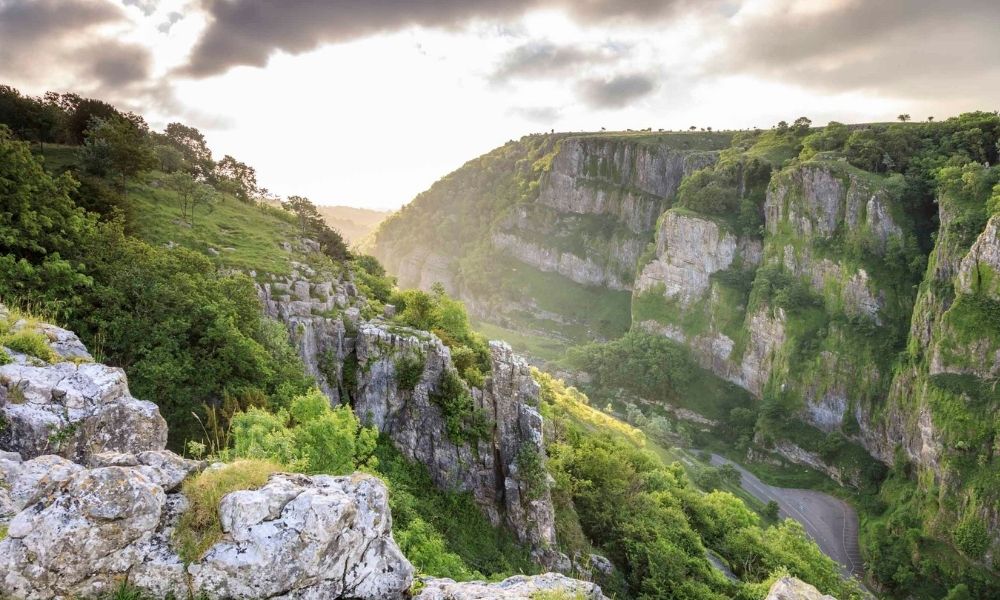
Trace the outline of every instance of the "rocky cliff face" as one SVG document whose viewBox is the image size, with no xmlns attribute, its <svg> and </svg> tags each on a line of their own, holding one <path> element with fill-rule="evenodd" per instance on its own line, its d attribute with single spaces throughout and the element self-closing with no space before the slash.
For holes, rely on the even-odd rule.
<svg viewBox="0 0 1000 600">
<path fill-rule="evenodd" d="M 448 348 L 435 335 L 394 325 L 382 319 L 362 321 L 358 305 L 364 305 L 349 280 L 315 282 L 323 277 L 300 266 L 291 278 L 259 288 L 266 312 L 284 321 L 308 369 L 335 403 L 349 402 L 359 417 L 389 437 L 402 454 L 426 466 L 434 482 L 443 489 L 470 492 L 494 525 L 510 527 L 520 541 L 530 546 L 541 563 L 553 567 L 566 562 L 556 552 L 554 516 L 548 481 L 527 479 L 519 465 L 528 457 L 543 462 L 542 419 L 538 411 L 538 387 L 531 377 L 526 362 L 503 343 L 491 343 L 491 372 L 482 388 L 470 388 L 459 379 Z M 461 382 L 462 392 L 471 396 L 473 407 L 485 420 L 487 435 L 458 441 L 449 432 L 448 416 L 434 397 L 443 390 L 447 380 Z M 401 383 L 400 361 L 415 361 L 420 367 L 419 380 L 409 389 Z M 299 290 L 296 296 L 274 293 L 286 290 Z M 315 290 L 333 290 L 329 297 Z"/>
<path fill-rule="evenodd" d="M 51 355 L 41 358 L 8 348 L 0 348 L 0 352 L 9 362 L 0 367 L 0 449 L 19 453 L 22 457 L 31 458 L 45 454 L 56 454 L 77 461 L 86 461 L 92 454 L 108 451 L 135 452 L 164 449 L 167 438 L 167 425 L 154 404 L 136 399 L 130 395 L 125 374 L 122 370 L 93 362 L 93 358 L 75 334 L 59 327 L 25 318 L 15 318 L 0 304 L 0 323 L 6 323 L 11 333 L 37 336 L 48 347 Z"/>
<path fill-rule="evenodd" d="M 627 293 L 634 285 L 637 261 L 647 246 L 655 240 L 657 217 L 669 206 L 683 177 L 717 160 L 717 150 L 728 144 L 729 134 L 706 134 L 702 137 L 648 134 L 545 136 L 546 143 L 526 140 L 509 145 L 466 165 L 421 196 L 397 218 L 399 227 L 388 227 L 377 233 L 372 251 L 403 286 L 427 288 L 437 281 L 468 305 L 470 312 L 482 320 L 556 339 L 583 341 L 620 335 L 627 324 Z M 592 294 L 596 303 L 620 312 L 611 328 L 607 312 L 579 310 L 564 306 L 552 295 L 552 288 L 581 287 L 580 294 Z M 446 236 L 450 252 L 427 242 L 416 243 L 403 232 L 427 229 L 418 222 L 426 220 L 435 228 L 450 224 L 451 231 Z M 501 170 L 489 160 L 515 150 L 514 165 Z M 469 263 L 472 256 L 487 262 L 482 269 Z M 471 178 L 460 191 L 451 183 Z M 529 152 L 541 143 L 545 154 Z M 458 212 L 474 212 L 461 222 Z M 469 189 L 480 189 L 480 195 L 471 194 Z M 464 209 L 465 204 L 481 208 Z M 511 172 L 519 175 L 510 182 Z"/>
<path fill-rule="evenodd" d="M 15 491 L 13 516 L 9 522 L 7 536 L 0 543 L 0 559 L 6 567 L 0 586 L 5 597 L 28 599 L 100 595 L 116 588 L 125 576 L 131 584 L 158 597 L 192 594 L 209 598 L 313 598 L 346 596 L 370 599 L 401 598 L 410 585 L 413 569 L 392 540 L 387 488 L 377 479 L 362 475 L 339 477 L 276 474 L 259 490 L 236 491 L 223 497 L 219 508 L 224 536 L 199 559 L 186 565 L 176 553 L 170 539 L 182 513 L 188 509 L 188 501 L 177 489 L 185 476 L 205 466 L 163 451 L 138 454 L 106 453 L 93 456 L 90 469 L 50 455 L 23 462 L 15 455 L 0 461 L 3 483 Z"/>
</svg>

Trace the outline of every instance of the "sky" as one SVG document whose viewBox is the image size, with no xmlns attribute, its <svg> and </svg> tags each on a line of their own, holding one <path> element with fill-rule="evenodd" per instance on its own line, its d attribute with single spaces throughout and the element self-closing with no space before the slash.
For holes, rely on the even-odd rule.
<svg viewBox="0 0 1000 600">
<path fill-rule="evenodd" d="M 218 159 L 228 153 L 256 168 L 259 183 L 280 196 L 303 195 L 318 203 L 394 210 L 470 159 L 521 135 L 544 131 L 593 131 L 602 129 L 764 128 L 805 115 L 817 123 L 893 120 L 900 113 L 940 119 L 970 110 L 1000 109 L 1000 0 L 433 0 L 0 0 L 0 80 L 34 96 L 50 90 L 96 97 L 143 114 L 155 129 L 177 120 L 201 129 Z"/>
</svg>

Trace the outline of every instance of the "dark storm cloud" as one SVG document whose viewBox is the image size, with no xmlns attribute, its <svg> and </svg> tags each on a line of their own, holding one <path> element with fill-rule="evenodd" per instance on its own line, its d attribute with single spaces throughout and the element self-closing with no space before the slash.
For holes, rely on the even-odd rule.
<svg viewBox="0 0 1000 600">
<path fill-rule="evenodd" d="M 954 0 L 947 2 L 924 0 L 880 0 L 876 2 L 853 0 L 819 12 L 800 15 L 788 10 L 744 20 L 724 34 L 728 39 L 723 51 L 710 67 L 714 72 L 751 73 L 832 92 L 863 90 L 904 97 L 941 96 L 966 96 L 971 101 L 996 100 L 1000 91 L 1000 0 Z"/>
<path fill-rule="evenodd" d="M 664 17 L 680 6 L 716 6 L 717 0 L 553 0 L 299 0 L 292 2 L 273 0 L 203 0 L 211 22 L 192 52 L 190 63 L 183 71 L 190 75 L 207 76 L 221 73 L 236 65 L 264 66 L 272 52 L 281 51 L 295 54 L 311 50 L 324 43 L 342 42 L 382 32 L 394 31 L 413 26 L 445 28 L 457 27 L 475 19 L 501 19 L 515 17 L 533 8 L 561 8 L 577 19 L 589 23 L 605 23 L 618 19 L 646 20 Z"/>
<path fill-rule="evenodd" d="M 519 78 L 543 78 L 563 75 L 589 66 L 611 62 L 623 56 L 627 52 L 627 48 L 607 46 L 600 48 L 590 48 L 574 45 L 558 45 L 545 41 L 532 41 L 514 49 L 503 57 L 490 79 L 497 83 Z"/>
<path fill-rule="evenodd" d="M 152 58 L 148 50 L 142 46 L 113 42 L 105 42 L 90 47 L 76 54 L 77 60 L 86 67 L 88 74 L 106 88 L 117 88 L 130 84 L 146 80 L 149 75 Z"/>
<path fill-rule="evenodd" d="M 656 79 L 651 75 L 639 73 L 617 75 L 607 79 L 592 78 L 581 81 L 578 85 L 578 90 L 582 100 L 589 106 L 593 108 L 620 108 L 625 106 L 629 103 L 653 92 L 657 86 Z"/>
<path fill-rule="evenodd" d="M 0 58 L 14 52 L 21 45 L 32 45 L 84 30 L 95 25 L 120 20 L 123 16 L 120 10 L 112 4 L 98 0 L 0 0 Z"/>
</svg>

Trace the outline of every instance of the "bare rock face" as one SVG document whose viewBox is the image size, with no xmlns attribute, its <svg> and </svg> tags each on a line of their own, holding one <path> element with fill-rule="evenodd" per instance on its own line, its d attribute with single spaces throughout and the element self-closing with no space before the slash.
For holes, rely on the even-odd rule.
<svg viewBox="0 0 1000 600">
<path fill-rule="evenodd" d="M 541 461 L 545 458 L 542 436 L 542 418 L 537 409 L 538 389 L 524 360 L 514 354 L 505 343 L 491 342 L 492 373 L 482 389 L 468 389 L 475 407 L 487 421 L 492 435 L 466 442 L 455 441 L 449 436 L 446 417 L 431 397 L 438 392 L 446 373 L 454 373 L 449 351 L 436 336 L 404 328 L 389 328 L 375 324 L 365 324 L 359 327 L 356 350 L 359 367 L 356 371 L 354 409 L 361 419 L 370 423 L 388 436 L 404 455 L 427 466 L 433 480 L 440 488 L 471 492 L 493 524 L 508 526 L 522 542 L 531 545 L 540 561 L 553 564 L 556 560 L 554 514 L 547 480 L 531 481 L 520 470 L 521 459 L 529 454 Z M 411 390 L 400 387 L 398 372 L 400 360 L 419 359 L 423 365 L 419 381 Z"/>
<path fill-rule="evenodd" d="M 760 262 L 760 241 L 739 238 L 711 219 L 676 210 L 666 212 L 656 236 L 657 258 L 643 268 L 636 285 L 636 291 L 640 293 L 660 285 L 664 287 L 664 294 L 667 299 L 677 301 L 683 308 L 703 299 L 710 286 L 710 275 L 729 268 L 738 260 L 743 268 L 752 268 Z"/>
<path fill-rule="evenodd" d="M 452 580 L 429 578 L 422 581 L 426 585 L 413 600 L 533 600 L 544 594 L 571 599 L 592 600 L 607 600 L 600 587 L 595 584 L 572 579 L 555 573 L 548 573 L 537 576 L 516 576 L 497 583 L 475 582 L 466 582 L 458 583 Z"/>
<path fill-rule="evenodd" d="M 286 598 L 398 598 L 411 584 L 413 569 L 392 539 L 387 489 L 377 478 L 359 474 L 347 477 L 313 476 L 275 474 L 260 490 L 234 492 L 224 497 L 219 509 L 225 538 L 210 549 L 201 560 L 189 567 L 193 589 L 210 597 L 241 598 L 279 597 Z"/>
<path fill-rule="evenodd" d="M 225 535 L 200 560 L 185 566 L 169 543 L 175 526 L 189 504 L 182 494 L 169 493 L 180 475 L 205 466 L 164 452 L 148 452 L 140 454 L 104 453 L 93 462 L 108 465 L 88 469 L 50 455 L 22 463 L 7 455 L 0 459 L 1 490 L 10 488 L 15 515 L 10 519 L 7 537 L 0 542 L 0 595 L 19 600 L 95 596 L 113 589 L 127 573 L 130 583 L 159 597 L 169 594 L 215 598 L 318 598 L 345 597 L 374 600 L 400 598 L 410 585 L 413 570 L 392 539 L 387 489 L 378 479 L 365 475 L 339 477 L 275 474 L 260 490 L 232 492 L 224 497 L 219 509 Z"/>
<path fill-rule="evenodd" d="M 815 587 L 796 578 L 792 577 L 782 577 L 773 584 L 764 600 L 837 600 L 833 596 L 821 594 Z"/>
<path fill-rule="evenodd" d="M 90 456 L 104 451 L 136 452 L 164 449 L 167 438 L 167 426 L 154 403 L 134 399 L 129 392 L 126 376 L 122 370 L 93 362 L 85 347 L 72 332 L 47 324 L 33 325 L 35 331 L 45 335 L 58 360 L 53 364 L 6 349 L 13 362 L 0 367 L 0 424 L 0 450 L 16 452 L 26 459 L 46 454 L 56 454 L 78 462 L 86 462 Z M 22 322 L 14 325 L 15 330 L 20 326 L 28 326 Z"/>
</svg>

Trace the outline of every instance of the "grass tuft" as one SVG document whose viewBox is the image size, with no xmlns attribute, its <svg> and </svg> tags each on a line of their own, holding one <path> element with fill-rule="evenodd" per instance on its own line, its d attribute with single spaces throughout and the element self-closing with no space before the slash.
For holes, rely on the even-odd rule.
<svg viewBox="0 0 1000 600">
<path fill-rule="evenodd" d="M 219 504 L 224 496 L 234 491 L 256 489 L 264 485 L 271 474 L 285 470 L 277 463 L 264 460 L 238 460 L 220 469 L 205 471 L 185 481 L 181 490 L 190 503 L 190 507 L 181 517 L 172 540 L 176 551 L 186 563 L 196 561 L 213 545 L 222 538 L 223 534 L 219 514 Z"/>
</svg>

